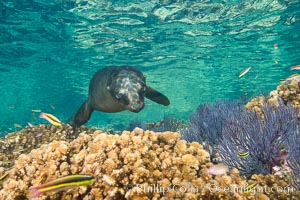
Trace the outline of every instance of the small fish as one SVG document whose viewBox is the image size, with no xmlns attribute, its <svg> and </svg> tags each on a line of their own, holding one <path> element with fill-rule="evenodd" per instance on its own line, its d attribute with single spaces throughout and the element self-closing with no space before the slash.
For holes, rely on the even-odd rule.
<svg viewBox="0 0 300 200">
<path fill-rule="evenodd" d="M 278 44 L 276 43 L 273 45 L 274 49 L 278 49 Z"/>
<path fill-rule="evenodd" d="M 41 112 L 40 114 L 40 118 L 44 118 L 45 119 L 52 124 L 56 126 L 61 126 L 62 124 L 60 120 L 51 114 Z"/>
<path fill-rule="evenodd" d="M 14 109 L 15 107 L 15 105 L 11 104 L 13 105 L 9 105 L 9 109 Z"/>
<path fill-rule="evenodd" d="M 249 72 L 249 71 L 252 67 L 251 66 L 249 67 L 244 70 L 239 74 L 239 78 L 243 76 L 247 73 Z"/>
<path fill-rule="evenodd" d="M 43 135 L 43 133 L 40 133 L 35 136 L 38 137 L 39 137 Z"/>
<path fill-rule="evenodd" d="M 244 193 L 248 193 L 252 191 L 252 189 L 253 189 L 259 184 L 256 182 L 254 183 L 253 183 L 249 185 L 246 187 L 244 187 Z"/>
<path fill-rule="evenodd" d="M 239 150 L 238 155 L 240 158 L 247 158 L 249 156 L 249 152 L 240 152 Z"/>
<path fill-rule="evenodd" d="M 293 66 L 289 69 L 291 70 L 300 70 L 300 63 L 299 65 Z"/>
<path fill-rule="evenodd" d="M 52 105 L 49 105 L 51 109 L 55 110 L 55 106 L 51 104 Z"/>
<path fill-rule="evenodd" d="M 30 128 L 34 127 L 33 123 L 29 122 L 27 122 L 27 123 Z"/>
<path fill-rule="evenodd" d="M 28 195 L 29 199 L 37 197 L 41 195 L 46 192 L 56 192 L 74 188 L 81 186 L 85 186 L 91 184 L 95 181 L 95 178 L 91 176 L 87 175 L 69 175 L 49 182 L 41 185 L 39 186 L 34 186 L 30 188 L 29 187 L 29 191 Z"/>
<path fill-rule="evenodd" d="M 20 124 L 16 123 L 14 123 L 14 126 L 18 128 L 22 128 L 22 126 Z"/>
<path fill-rule="evenodd" d="M 214 165 L 208 168 L 206 168 L 206 173 L 214 175 L 219 175 L 227 173 L 228 169 L 228 166 L 223 163 L 219 163 L 219 164 Z"/>
<path fill-rule="evenodd" d="M 274 172 L 277 172 L 281 170 L 281 167 L 277 166 L 275 166 L 272 168 Z"/>
<path fill-rule="evenodd" d="M 39 109 L 36 109 L 32 110 L 32 112 L 41 112 L 41 110 Z"/>
<path fill-rule="evenodd" d="M 0 177 L 0 183 L 1 185 L 3 181 L 7 178 L 9 174 L 7 173 L 3 175 Z"/>
</svg>

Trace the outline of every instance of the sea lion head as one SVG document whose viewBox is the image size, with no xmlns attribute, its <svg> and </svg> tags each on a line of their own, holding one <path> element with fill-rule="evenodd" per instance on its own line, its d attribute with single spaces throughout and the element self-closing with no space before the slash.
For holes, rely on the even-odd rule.
<svg viewBox="0 0 300 200">
<path fill-rule="evenodd" d="M 120 70 L 114 74 L 113 79 L 112 77 L 111 82 L 107 88 L 111 94 L 113 98 L 126 107 L 126 109 L 132 112 L 138 112 L 142 110 L 144 106 L 144 99 L 146 92 L 147 89 L 145 76 L 138 70 L 136 68 L 127 66 L 129 67 L 120 68 Z"/>
</svg>

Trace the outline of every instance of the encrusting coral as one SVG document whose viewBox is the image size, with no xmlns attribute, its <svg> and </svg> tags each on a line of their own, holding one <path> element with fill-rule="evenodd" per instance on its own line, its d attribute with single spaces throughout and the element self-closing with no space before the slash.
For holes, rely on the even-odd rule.
<svg viewBox="0 0 300 200">
<path fill-rule="evenodd" d="M 35 126 L 31 127 L 27 126 L 27 127 L 17 132 L 10 133 L 5 136 L 5 138 L 0 138 L 0 144 L 1 142 L 0 151 L 0 167 L 10 168 L 14 164 L 14 160 L 20 156 L 18 155 L 29 153 L 33 149 L 40 147 L 42 144 L 46 144 L 55 140 L 60 140 L 71 141 L 77 137 L 79 133 L 84 131 L 88 133 L 93 133 L 95 129 L 90 128 L 80 127 L 74 134 L 72 127 L 67 125 L 58 127 L 56 126 L 42 124 Z"/>
<path fill-rule="evenodd" d="M 0 168 L 0 173 L 8 172 L 9 176 L 0 186 L 0 199 L 27 199 L 28 187 L 39 185 L 69 174 L 86 174 L 94 176 L 96 180 L 91 186 L 77 188 L 55 193 L 46 193 L 36 199 L 81 199 L 85 200 L 100 199 L 205 199 L 287 199 L 300 199 L 300 191 L 285 192 L 277 190 L 288 186 L 288 180 L 282 179 L 278 176 L 270 175 L 266 176 L 258 175 L 247 182 L 235 168 L 226 174 L 214 176 L 206 173 L 206 168 L 211 165 L 209 153 L 203 149 L 202 145 L 196 142 L 190 143 L 180 139 L 180 134 L 171 132 L 162 132 L 144 131 L 136 127 L 132 132 L 123 131 L 121 135 L 113 135 L 97 130 L 90 134 L 85 131 L 80 133 L 78 137 L 71 141 L 54 141 L 48 144 L 43 144 L 37 149 L 32 150 L 29 154 L 21 154 L 11 169 Z M 257 183 L 253 191 L 245 191 L 245 187 L 253 182 Z"/>
<path fill-rule="evenodd" d="M 270 92 L 269 96 L 265 97 L 266 96 L 261 96 L 257 98 L 253 98 L 250 102 L 247 103 L 245 107 L 250 110 L 254 109 L 257 113 L 262 114 L 261 109 L 262 105 L 266 102 L 271 105 L 277 106 L 278 104 L 278 99 L 282 99 L 285 104 L 290 103 L 291 103 L 298 112 L 298 119 L 300 119 L 300 82 L 299 82 L 295 80 L 291 80 L 283 83 L 278 86 L 276 90 Z"/>
</svg>

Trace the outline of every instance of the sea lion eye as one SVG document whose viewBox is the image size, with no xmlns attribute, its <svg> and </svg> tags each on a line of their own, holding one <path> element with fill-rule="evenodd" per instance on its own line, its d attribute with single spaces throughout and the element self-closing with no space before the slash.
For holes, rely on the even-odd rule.
<svg viewBox="0 0 300 200">
<path fill-rule="evenodd" d="M 147 90 L 146 86 L 143 86 L 142 88 L 142 92 L 146 92 L 146 88 Z"/>
</svg>

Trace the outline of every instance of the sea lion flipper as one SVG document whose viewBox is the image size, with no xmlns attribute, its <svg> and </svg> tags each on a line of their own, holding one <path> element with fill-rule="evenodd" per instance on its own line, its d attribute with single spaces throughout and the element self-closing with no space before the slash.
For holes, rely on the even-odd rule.
<svg viewBox="0 0 300 200">
<path fill-rule="evenodd" d="M 170 102 L 168 98 L 164 95 L 156 90 L 148 86 L 147 85 L 147 89 L 146 92 L 145 97 L 159 104 L 161 104 L 167 106 L 171 103 Z"/>
<path fill-rule="evenodd" d="M 85 101 L 78 110 L 76 114 L 71 118 L 70 118 L 68 122 L 73 128 L 79 127 L 87 122 L 90 118 L 93 111 L 93 110 L 88 101 Z"/>
</svg>

